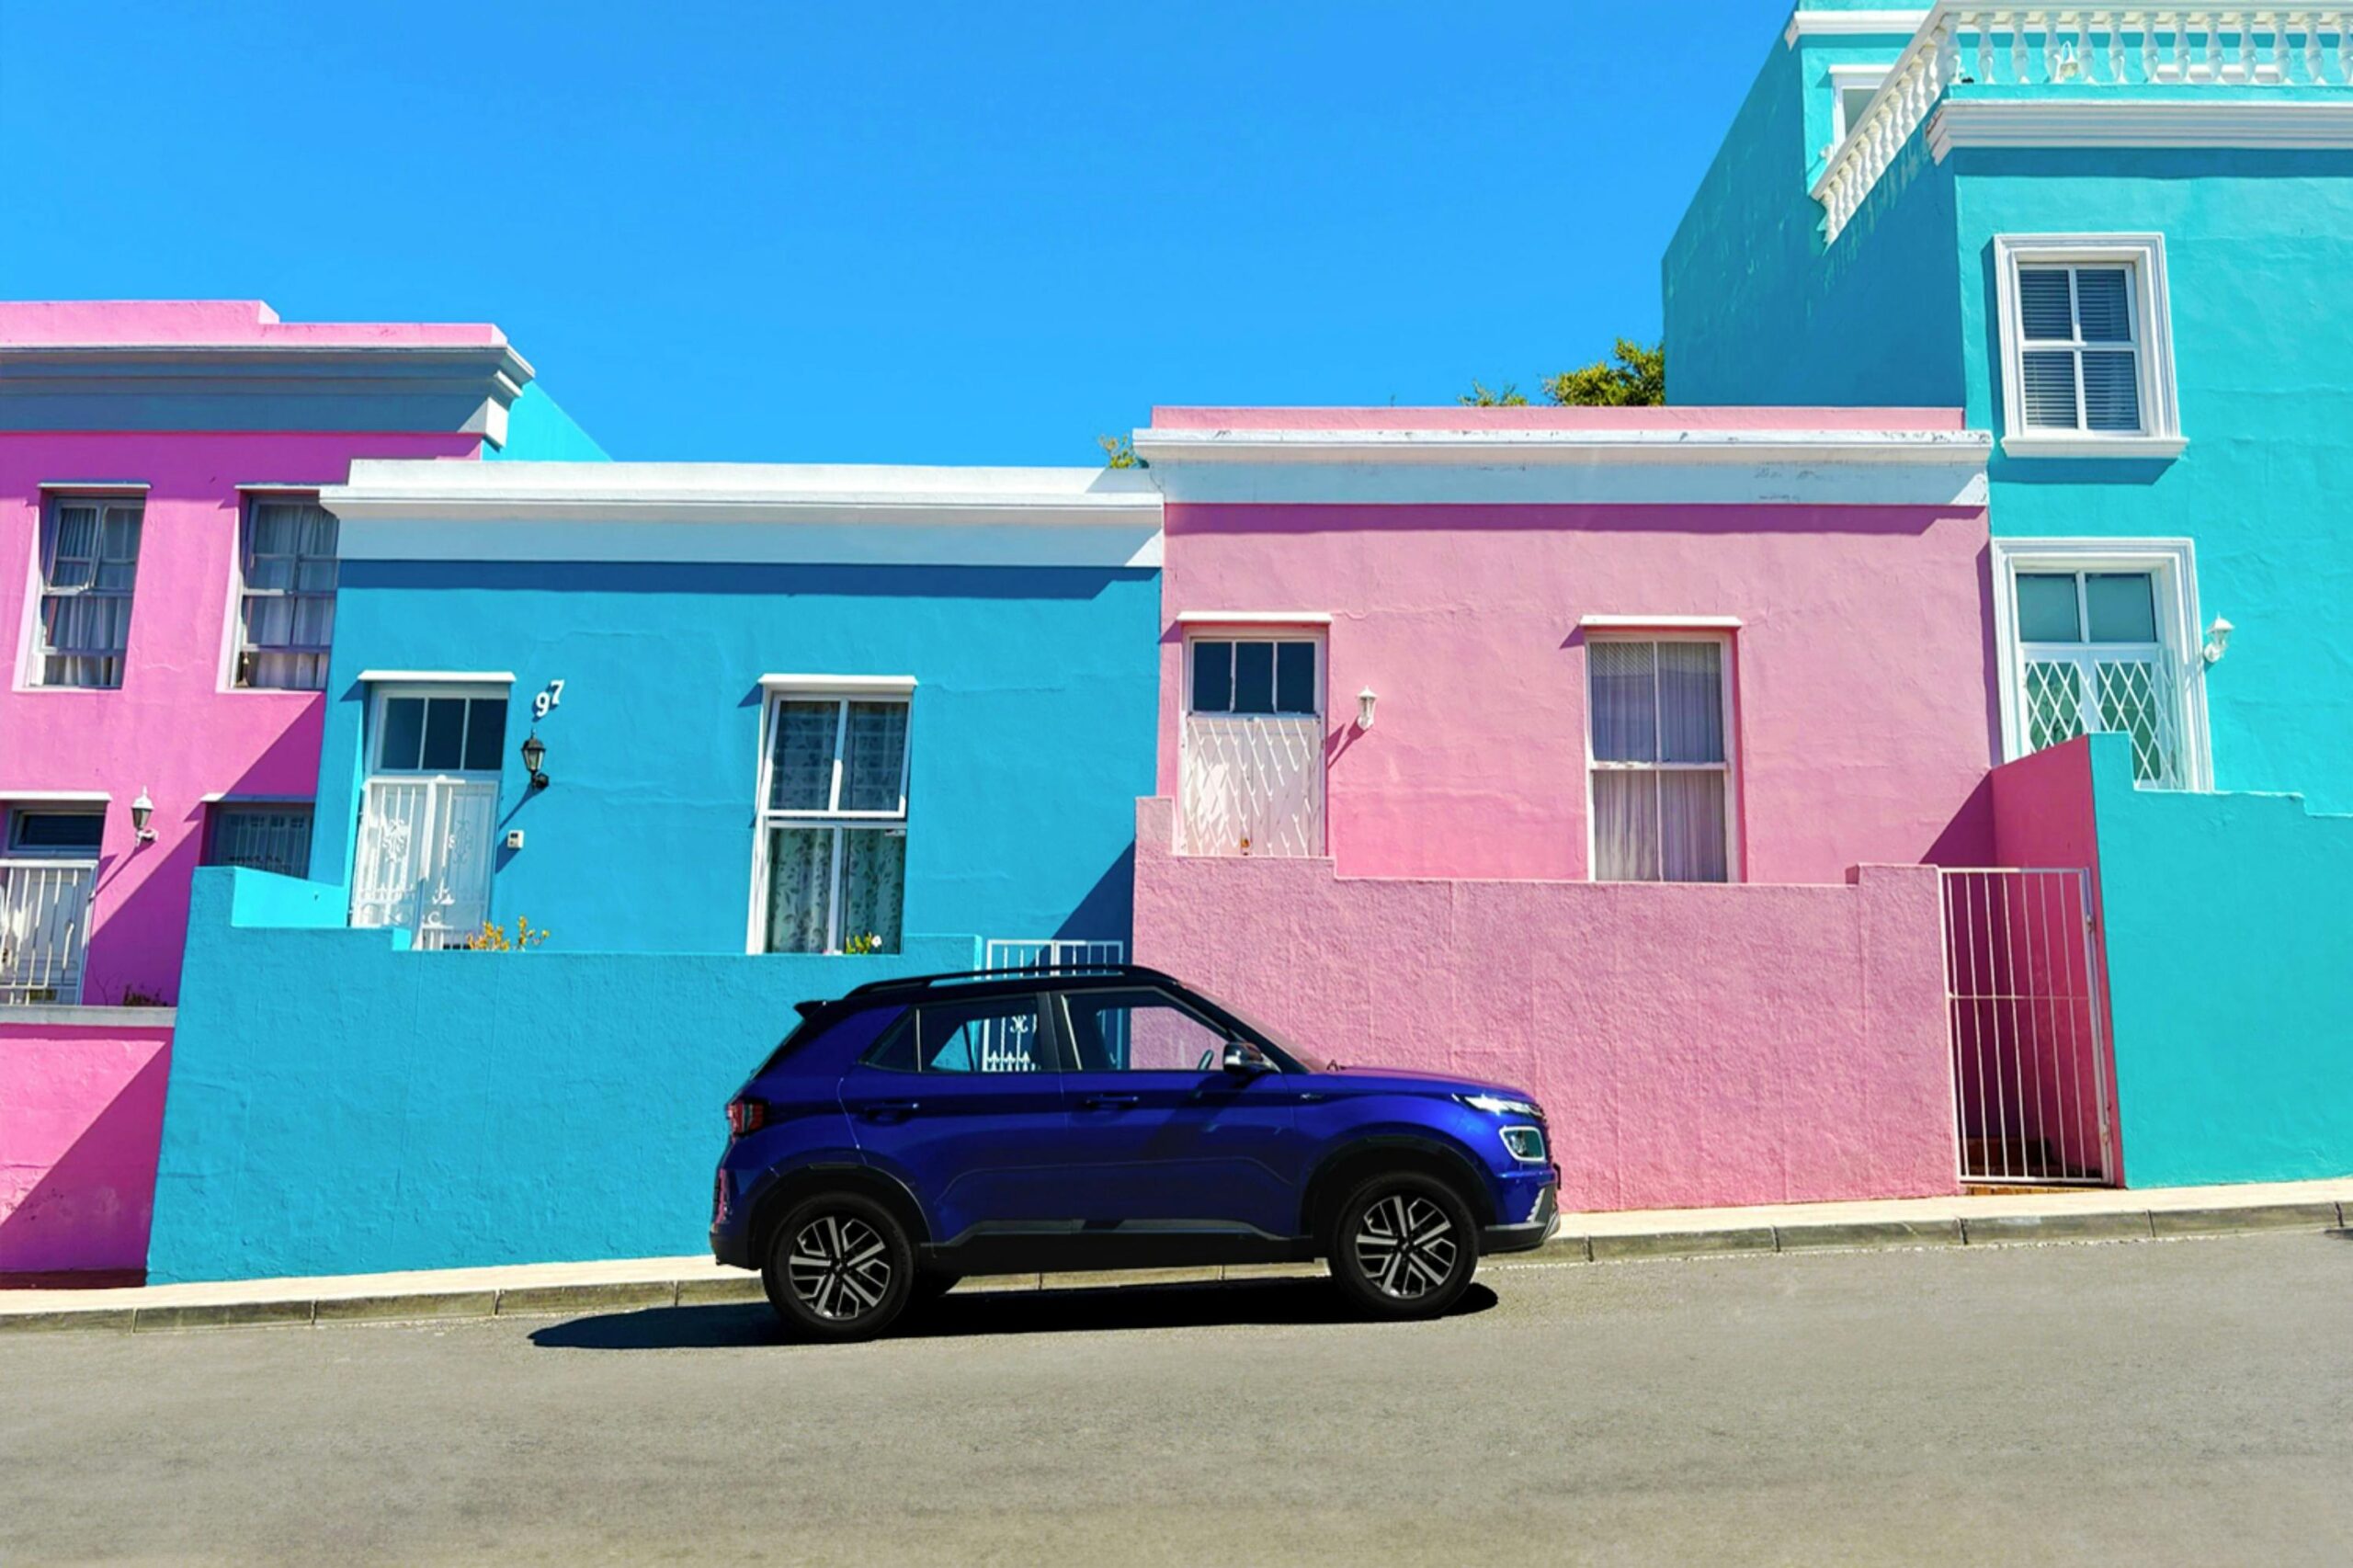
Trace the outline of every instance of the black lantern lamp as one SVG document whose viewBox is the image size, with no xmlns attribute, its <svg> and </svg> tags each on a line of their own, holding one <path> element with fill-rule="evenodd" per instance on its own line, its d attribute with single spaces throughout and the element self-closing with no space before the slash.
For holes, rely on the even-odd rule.
<svg viewBox="0 0 2353 1568">
<path fill-rule="evenodd" d="M 547 748 L 533 730 L 519 748 L 521 759 L 529 777 L 529 786 L 532 790 L 543 790 L 551 782 L 543 768 Z"/>
</svg>

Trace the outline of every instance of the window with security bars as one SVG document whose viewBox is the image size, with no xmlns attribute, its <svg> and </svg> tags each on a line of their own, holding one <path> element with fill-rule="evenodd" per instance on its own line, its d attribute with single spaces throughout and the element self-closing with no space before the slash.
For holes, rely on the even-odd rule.
<svg viewBox="0 0 2353 1568">
<path fill-rule="evenodd" d="M 144 507 L 139 500 L 59 497 L 51 502 L 44 524 L 41 552 L 41 585 L 32 676 L 39 686 L 114 689 L 121 686 Z"/>
<path fill-rule="evenodd" d="M 756 850 L 767 951 L 814 953 L 900 951 L 907 834 L 910 701 L 904 698 L 836 697 L 790 692 L 779 695 L 770 705 L 764 790 Z"/>
<path fill-rule="evenodd" d="M 242 584 L 235 684 L 249 688 L 318 690 L 324 688 L 334 621 L 337 582 L 337 519 L 313 501 L 256 499 L 246 509 L 241 549 Z"/>
<path fill-rule="evenodd" d="M 2146 432 L 2142 396 L 2142 353 L 2134 267 L 2120 263 L 2069 265 L 2020 263 L 2017 272 L 2019 426 L 2028 431 L 2103 435 L 2139 435 Z"/>
<path fill-rule="evenodd" d="M 2154 574 L 2147 572 L 2019 572 L 2015 585 L 2024 739 L 2029 751 L 2039 751 L 2088 733 L 2122 733 L 2131 738 L 2136 780 L 2145 784 L 2183 788 L 2173 655 L 2160 633 Z"/>
<path fill-rule="evenodd" d="M 1730 774 L 1727 668 L 1729 643 L 1721 640 L 1654 641 L 1597 639 L 1587 643 L 1594 879 L 1597 881 L 1717 882 L 1730 881 Z"/>
<path fill-rule="evenodd" d="M 312 809 L 306 805 L 223 805 L 213 807 L 206 864 L 246 868 L 300 879 L 307 876 L 313 818 Z"/>
<path fill-rule="evenodd" d="M 1186 643 L 1186 702 L 1180 734 L 1180 852 L 1192 855 L 1312 857 L 1324 854 L 1323 642 L 1313 636 L 1293 634 L 1243 638 L 1201 635 Z"/>
</svg>

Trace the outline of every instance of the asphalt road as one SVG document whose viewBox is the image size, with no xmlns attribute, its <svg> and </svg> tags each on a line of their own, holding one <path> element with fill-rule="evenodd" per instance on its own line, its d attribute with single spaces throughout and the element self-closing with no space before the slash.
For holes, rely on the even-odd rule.
<svg viewBox="0 0 2353 1568">
<path fill-rule="evenodd" d="M 866 1347 L 780 1344 L 762 1309 L 722 1306 L 461 1324 L 0 1337 L 0 1564 L 90 1561 L 381 1563 L 657 1561 L 983 1564 L 1522 1562 L 2332 1563 L 2353 1562 L 2353 1244 L 2339 1235 L 1489 1268 L 1464 1312 L 1431 1326 L 1348 1323 L 1314 1281 L 947 1299 L 909 1335 Z"/>
</svg>

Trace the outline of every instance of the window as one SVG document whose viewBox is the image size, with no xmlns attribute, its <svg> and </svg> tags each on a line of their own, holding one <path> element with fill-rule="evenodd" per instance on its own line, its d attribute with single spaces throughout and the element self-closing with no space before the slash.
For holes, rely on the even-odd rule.
<svg viewBox="0 0 2353 1568">
<path fill-rule="evenodd" d="M 136 499 L 56 497 L 51 503 L 43 529 L 41 553 L 42 576 L 33 674 L 37 685 L 63 687 L 114 688 L 121 686 L 144 505 Z"/>
<path fill-rule="evenodd" d="M 360 927 L 395 926 L 410 930 L 416 949 L 437 950 L 458 945 L 478 932 L 488 918 L 500 781 L 509 698 L 459 687 L 378 690 L 374 706 L 373 767 L 366 782 L 352 884 L 351 925 Z"/>
<path fill-rule="evenodd" d="M 246 508 L 241 551 L 242 587 L 239 612 L 235 684 L 240 687 L 324 690 L 334 621 L 337 576 L 337 519 L 312 501 L 256 498 Z"/>
<path fill-rule="evenodd" d="M 103 808 L 17 808 L 8 812 L 7 852 L 17 857 L 72 859 L 97 859 L 101 846 L 104 829 Z"/>
<path fill-rule="evenodd" d="M 212 808 L 207 864 L 246 868 L 299 879 L 307 876 L 313 814 L 309 805 L 221 804 Z"/>
<path fill-rule="evenodd" d="M 2172 455 L 2181 449 L 2175 404 L 2162 241 L 2158 236 L 2020 238 L 2006 236 L 1995 240 L 2006 401 L 2006 450 L 2013 455 Z"/>
<path fill-rule="evenodd" d="M 1198 855 L 1315 856 L 1324 853 L 1323 804 L 1322 642 L 1307 635 L 1238 639 L 1214 636 L 1191 639 L 1187 645 L 1186 710 L 1180 740 L 1182 852 Z"/>
<path fill-rule="evenodd" d="M 897 952 L 901 943 L 907 828 L 910 701 L 904 697 L 841 697 L 795 692 L 779 694 L 770 705 L 756 864 L 767 952 Z"/>
<path fill-rule="evenodd" d="M 455 695 L 388 695 L 381 700 L 376 769 L 380 773 L 496 773 L 502 767 L 507 699 Z"/>
<path fill-rule="evenodd" d="M 1638 641 L 1601 638 L 1588 641 L 1592 873 L 1596 881 L 1721 882 L 1731 880 L 1728 642 L 1720 639 Z"/>
<path fill-rule="evenodd" d="M 867 1065 L 895 1071 L 930 1073 L 1030 1073 L 1054 1070 L 1039 1048 L 1039 1011 L 1035 996 L 1028 995 L 922 1004 L 886 1035 L 866 1060 Z"/>
<path fill-rule="evenodd" d="M 1867 65 L 1834 65 L 1828 69 L 1833 91 L 1831 141 L 1826 152 L 1833 151 L 1858 128 L 1866 110 L 1886 79 L 1891 67 L 1881 64 Z"/>
<path fill-rule="evenodd" d="M 1198 1072 L 1218 1069 L 1229 1033 L 1156 990 L 1083 992 L 1067 995 L 1065 1003 L 1071 1045 L 1079 1071 Z"/>
</svg>

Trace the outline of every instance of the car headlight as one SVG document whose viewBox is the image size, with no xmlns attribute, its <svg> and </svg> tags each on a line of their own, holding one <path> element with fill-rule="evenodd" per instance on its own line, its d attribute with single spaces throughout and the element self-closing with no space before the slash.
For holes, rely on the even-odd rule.
<svg viewBox="0 0 2353 1568">
<path fill-rule="evenodd" d="M 1474 1094 L 1455 1096 L 1462 1103 L 1476 1110 L 1494 1115 L 1515 1115 L 1543 1119 L 1541 1108 L 1530 1101 L 1486 1094 Z"/>
<path fill-rule="evenodd" d="M 1515 1126 L 1502 1129 L 1500 1134 L 1506 1147 L 1515 1159 L 1523 1163 L 1540 1164 L 1545 1162 L 1549 1154 L 1542 1129 L 1532 1126 Z"/>
</svg>

